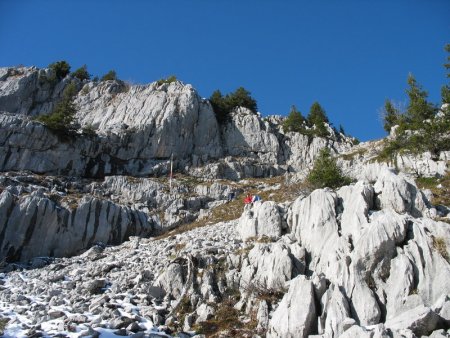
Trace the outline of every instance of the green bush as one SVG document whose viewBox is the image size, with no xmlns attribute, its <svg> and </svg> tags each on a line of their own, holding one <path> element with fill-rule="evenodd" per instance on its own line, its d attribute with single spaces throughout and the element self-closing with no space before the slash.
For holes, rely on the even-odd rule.
<svg viewBox="0 0 450 338">
<path fill-rule="evenodd" d="M 223 96 L 219 89 L 214 91 L 209 100 L 212 106 L 219 124 L 222 124 L 228 121 L 231 111 L 237 107 L 244 107 L 248 109 L 254 113 L 256 113 L 257 109 L 257 104 L 256 100 L 251 97 L 251 93 L 244 88 L 240 87 L 234 92 Z"/>
<path fill-rule="evenodd" d="M 70 72 L 70 66 L 66 61 L 62 60 L 57 62 L 52 63 L 47 67 L 53 72 L 53 76 L 49 79 L 52 81 L 58 81 L 62 79 L 67 76 Z"/>
<path fill-rule="evenodd" d="M 336 160 L 332 157 L 329 148 L 323 148 L 320 152 L 318 157 L 315 162 L 313 168 L 307 177 L 308 183 L 315 189 L 319 188 L 323 188 L 327 187 L 335 189 L 340 187 L 349 184 L 353 181 L 350 178 L 343 175 L 341 170 L 337 165 Z"/>
<path fill-rule="evenodd" d="M 96 134 L 96 130 L 92 124 L 87 124 L 86 126 L 82 128 L 82 133 L 88 136 L 95 136 Z"/>
<path fill-rule="evenodd" d="M 177 81 L 177 77 L 174 75 L 172 75 L 170 76 L 165 79 L 160 79 L 157 81 L 157 85 L 160 86 L 163 84 L 167 83 L 171 83 Z"/>
<path fill-rule="evenodd" d="M 47 115 L 43 115 L 36 118 L 36 120 L 42 123 L 47 127 L 52 130 L 59 133 L 66 133 L 77 130 L 73 124 L 75 117 L 76 112 L 76 108 L 73 102 L 73 98 L 77 93 L 77 88 L 75 83 L 71 81 L 66 87 L 63 92 L 63 97 L 61 101 L 55 105 L 55 107 L 51 113 Z"/>
<path fill-rule="evenodd" d="M 87 70 L 87 66 L 85 65 L 83 65 L 83 66 L 74 71 L 73 74 L 74 77 L 77 78 L 82 81 L 85 80 L 89 80 L 91 76 L 88 72 Z"/>
<path fill-rule="evenodd" d="M 115 71 L 114 70 L 110 70 L 109 72 L 102 76 L 101 81 L 117 80 L 117 76 Z"/>
</svg>

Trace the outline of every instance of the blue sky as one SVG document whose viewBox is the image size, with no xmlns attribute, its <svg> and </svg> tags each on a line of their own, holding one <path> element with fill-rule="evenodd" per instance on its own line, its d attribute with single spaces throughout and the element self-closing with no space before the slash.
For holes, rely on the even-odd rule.
<svg viewBox="0 0 450 338">
<path fill-rule="evenodd" d="M 305 116 L 314 101 L 319 101 L 336 127 L 342 124 L 347 132 L 363 140 L 379 138 L 385 135 L 378 112 L 387 97 L 404 102 L 407 75 L 411 71 L 428 92 L 432 101 L 440 102 L 440 88 L 446 81 L 443 65 L 446 55 L 443 46 L 450 41 L 450 0 L 370 0 L 335 1 L 201 0 L 154 0 L 130 1 L 108 0 L 49 1 L 0 0 L 0 66 L 23 64 L 43 67 L 56 60 L 67 60 L 74 69 L 86 63 L 91 74 L 101 75 L 114 68 L 121 79 L 137 83 L 145 83 L 174 74 L 184 82 L 193 84 L 202 97 L 208 97 L 216 88 L 226 93 L 243 86 L 250 91 L 263 115 L 275 114 L 286 115 L 293 103 Z"/>
</svg>

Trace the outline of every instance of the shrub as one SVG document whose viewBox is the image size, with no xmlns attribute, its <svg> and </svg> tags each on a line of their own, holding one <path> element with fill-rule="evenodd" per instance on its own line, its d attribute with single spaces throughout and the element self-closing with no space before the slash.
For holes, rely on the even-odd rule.
<svg viewBox="0 0 450 338">
<path fill-rule="evenodd" d="M 314 164 L 313 168 L 307 177 L 307 181 L 310 183 L 313 188 L 323 188 L 328 187 L 334 189 L 351 183 L 351 179 L 343 175 L 339 167 L 338 167 L 335 159 L 331 157 L 330 151 L 327 147 L 321 150 L 319 155 Z"/>
<path fill-rule="evenodd" d="M 101 81 L 117 80 L 117 76 L 115 71 L 114 70 L 110 70 L 109 72 L 102 76 Z"/>
<path fill-rule="evenodd" d="M 160 79 L 157 81 L 157 85 L 160 86 L 163 84 L 167 83 L 171 83 L 177 81 L 177 77 L 174 75 L 172 75 L 170 76 L 165 79 Z"/>
<path fill-rule="evenodd" d="M 73 124 L 76 112 L 76 109 L 73 100 L 74 97 L 77 93 L 77 88 L 74 82 L 70 82 L 66 87 L 63 92 L 63 96 L 62 100 L 58 103 L 50 114 L 37 117 L 36 120 L 42 123 L 52 130 L 56 132 L 65 133 L 76 130 L 75 126 Z"/>
<path fill-rule="evenodd" d="M 73 74 L 74 77 L 77 78 L 82 81 L 85 80 L 89 80 L 91 76 L 88 72 L 87 70 L 87 66 L 85 65 L 83 65 L 83 66 L 74 71 Z"/>
<path fill-rule="evenodd" d="M 257 104 L 256 100 L 251 97 L 251 93 L 244 88 L 240 87 L 234 92 L 223 96 L 219 89 L 214 91 L 209 100 L 212 106 L 219 124 L 222 124 L 228 121 L 230 112 L 237 107 L 244 107 L 248 109 L 254 113 L 256 113 L 257 109 Z"/>
<path fill-rule="evenodd" d="M 49 79 L 53 81 L 57 80 L 58 81 L 62 79 L 67 76 L 70 72 L 70 66 L 67 62 L 63 60 L 64 61 L 59 61 L 52 63 L 48 66 L 53 73 L 53 77 Z"/>
<path fill-rule="evenodd" d="M 96 135 L 96 131 L 93 125 L 91 124 L 87 124 L 86 126 L 82 128 L 82 133 L 88 136 L 94 136 Z"/>
</svg>

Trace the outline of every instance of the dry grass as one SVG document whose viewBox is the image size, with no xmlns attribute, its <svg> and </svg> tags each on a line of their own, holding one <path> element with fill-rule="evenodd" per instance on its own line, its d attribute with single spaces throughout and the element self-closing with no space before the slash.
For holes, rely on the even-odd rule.
<svg viewBox="0 0 450 338">
<path fill-rule="evenodd" d="M 166 238 L 189 231 L 194 229 L 221 222 L 233 220 L 239 217 L 243 210 L 243 205 L 241 201 L 237 199 L 219 206 L 211 210 L 211 214 L 201 219 L 198 219 L 193 222 L 186 224 L 184 224 L 172 230 L 158 236 L 154 239 L 162 239 Z"/>
<path fill-rule="evenodd" d="M 433 197 L 432 201 L 429 201 L 434 205 L 439 205 L 450 206 L 450 172 L 447 172 L 445 176 L 441 178 L 432 177 L 428 178 L 421 177 L 416 179 L 416 183 L 420 189 L 428 189 L 432 191 Z"/>
<path fill-rule="evenodd" d="M 231 299 L 227 299 L 216 306 L 216 313 L 212 319 L 197 324 L 193 327 L 197 334 L 203 334 L 207 337 L 215 338 L 224 337 L 251 337 L 254 335 L 257 325 L 256 314 L 251 316 L 248 321 L 244 323 L 240 315 L 239 311 L 234 308 L 234 301 Z"/>
<path fill-rule="evenodd" d="M 445 240 L 443 237 L 433 237 L 433 246 L 436 251 L 448 262 L 450 263 L 450 257 L 448 252 Z"/>
<path fill-rule="evenodd" d="M 243 199 L 247 193 L 254 195 L 258 195 L 264 200 L 274 201 L 277 203 L 293 200 L 303 193 L 311 190 L 305 182 L 291 184 L 285 181 L 285 176 L 277 176 L 270 178 L 251 178 L 236 182 L 224 180 L 218 180 L 223 184 L 231 185 L 238 189 L 245 191 L 245 193 L 238 196 L 233 200 L 229 202 L 216 207 L 212 209 L 210 215 L 190 223 L 184 224 L 172 230 L 158 236 L 154 239 L 162 239 L 189 231 L 198 228 L 213 224 L 234 220 L 240 217 L 243 211 Z M 200 182 L 195 178 L 182 176 L 176 178 L 180 182 L 190 182 L 193 187 L 199 184 L 206 184 L 202 181 Z M 275 190 L 263 190 L 263 187 L 274 186 L 279 184 L 279 188 Z"/>
<path fill-rule="evenodd" d="M 363 156 L 368 150 L 366 148 L 363 148 L 359 149 L 350 153 L 340 155 L 340 156 L 343 160 L 350 161 L 356 158 L 359 158 Z"/>
<path fill-rule="evenodd" d="M 0 318 L 0 335 L 3 335 L 5 329 L 10 319 L 5 317 L 4 318 Z"/>
</svg>

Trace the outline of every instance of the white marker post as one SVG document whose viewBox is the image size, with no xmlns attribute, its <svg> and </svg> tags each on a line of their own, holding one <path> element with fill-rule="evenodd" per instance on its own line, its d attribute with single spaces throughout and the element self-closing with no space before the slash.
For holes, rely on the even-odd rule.
<svg viewBox="0 0 450 338">
<path fill-rule="evenodd" d="M 170 193 L 171 193 L 172 188 L 172 184 L 173 168 L 173 153 L 171 154 L 170 163 L 169 185 Z"/>
</svg>

